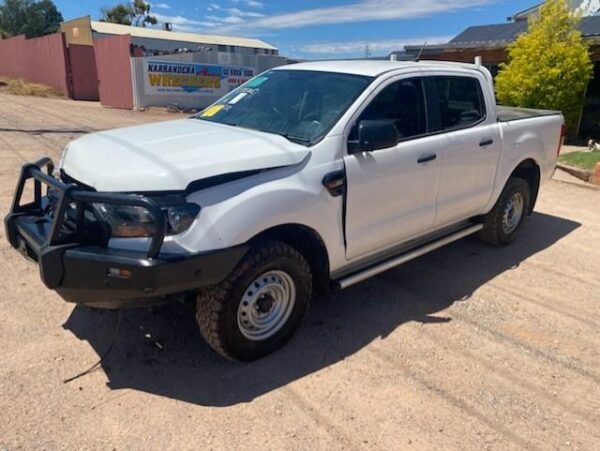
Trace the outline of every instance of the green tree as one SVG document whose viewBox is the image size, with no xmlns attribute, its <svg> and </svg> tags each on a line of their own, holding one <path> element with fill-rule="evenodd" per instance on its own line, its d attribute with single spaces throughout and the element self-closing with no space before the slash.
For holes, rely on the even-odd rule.
<svg viewBox="0 0 600 451">
<path fill-rule="evenodd" d="M 156 17 L 150 15 L 150 11 L 151 5 L 142 0 L 134 0 L 131 4 L 125 3 L 121 3 L 109 8 L 102 10 L 102 16 L 101 21 L 126 25 L 142 26 L 144 27 L 149 23 L 153 25 L 157 23 Z"/>
<path fill-rule="evenodd" d="M 507 64 L 502 64 L 500 72 L 496 79 L 496 94 L 502 104 L 524 107 L 561 110 L 564 114 L 570 132 L 575 132 L 579 116 L 584 103 L 584 94 L 593 69 L 588 49 L 578 28 L 581 19 L 579 15 L 572 11 L 568 0 L 548 0 L 541 6 L 539 18 L 530 20 L 528 31 L 520 36 L 509 48 L 509 59 Z"/>
<path fill-rule="evenodd" d="M 131 6 L 123 4 L 118 4 L 113 7 L 109 8 L 102 9 L 102 16 L 100 20 L 104 22 L 114 23 L 118 24 L 127 25 L 132 25 L 132 21 L 131 18 L 132 14 L 132 10 Z"/>
<path fill-rule="evenodd" d="M 22 34 L 22 29 L 27 20 L 27 12 L 31 5 L 31 0 L 5 0 L 1 6 L 0 4 L 0 28 L 9 36 L 14 36 Z"/>
<path fill-rule="evenodd" d="M 142 0 L 134 0 L 133 5 L 134 10 L 136 17 L 134 24 L 137 26 L 141 25 L 144 26 L 148 23 L 155 25 L 157 24 L 157 18 L 151 15 L 150 14 L 151 5 Z"/>
<path fill-rule="evenodd" d="M 58 10 L 55 5 L 51 0 L 42 0 L 32 4 L 28 11 L 28 19 L 23 28 L 23 33 L 30 37 L 47 35 L 57 32 L 60 28 L 60 24 L 63 20 L 63 16 Z"/>
<path fill-rule="evenodd" d="M 0 40 L 9 37 L 9 34 L 3 29 L 1 24 L 3 23 L 2 15 L 2 11 L 0 8 Z"/>
<path fill-rule="evenodd" d="M 31 0 L 5 0 L 0 6 L 0 34 L 4 33 L 7 36 L 15 36 L 20 34 L 24 34 L 29 38 L 47 35 L 58 31 L 63 20 L 62 14 L 58 10 L 52 0 L 43 0 L 35 2 Z"/>
</svg>

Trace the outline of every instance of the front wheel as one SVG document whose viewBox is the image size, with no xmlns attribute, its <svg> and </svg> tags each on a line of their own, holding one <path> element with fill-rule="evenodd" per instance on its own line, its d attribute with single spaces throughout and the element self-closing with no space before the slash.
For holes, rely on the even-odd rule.
<svg viewBox="0 0 600 451">
<path fill-rule="evenodd" d="M 521 228 L 529 213 L 531 196 L 529 185 L 523 178 L 511 177 L 508 181 L 492 211 L 485 216 L 483 223 L 484 227 L 480 233 L 480 238 L 489 243 L 499 246 L 507 245 L 513 242 L 516 238 Z"/>
<path fill-rule="evenodd" d="M 309 265 L 299 252 L 287 244 L 275 240 L 255 244 L 230 275 L 220 284 L 202 290 L 197 299 L 196 316 L 201 333 L 211 347 L 221 355 L 232 360 L 251 361 L 263 357 L 284 345 L 296 331 L 307 311 L 312 293 L 312 276 Z"/>
</svg>

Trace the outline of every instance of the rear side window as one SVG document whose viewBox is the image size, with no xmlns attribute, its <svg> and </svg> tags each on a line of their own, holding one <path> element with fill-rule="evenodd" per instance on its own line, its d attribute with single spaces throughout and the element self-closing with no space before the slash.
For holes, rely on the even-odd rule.
<svg viewBox="0 0 600 451">
<path fill-rule="evenodd" d="M 482 93 L 479 81 L 473 78 L 459 77 L 433 77 L 437 92 L 442 130 L 448 130 L 466 128 L 479 122 L 485 118 L 485 107 Z"/>
</svg>

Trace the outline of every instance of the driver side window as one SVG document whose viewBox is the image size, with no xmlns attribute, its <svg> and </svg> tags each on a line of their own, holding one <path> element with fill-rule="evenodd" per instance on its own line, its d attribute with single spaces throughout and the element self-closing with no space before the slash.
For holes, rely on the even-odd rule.
<svg viewBox="0 0 600 451">
<path fill-rule="evenodd" d="M 425 104 L 425 96 L 422 79 L 418 78 L 413 78 L 395 82 L 384 88 L 372 101 L 363 112 L 359 118 L 358 123 L 365 120 L 372 121 L 392 121 L 398 133 L 399 141 L 427 134 L 427 118 Z"/>
</svg>

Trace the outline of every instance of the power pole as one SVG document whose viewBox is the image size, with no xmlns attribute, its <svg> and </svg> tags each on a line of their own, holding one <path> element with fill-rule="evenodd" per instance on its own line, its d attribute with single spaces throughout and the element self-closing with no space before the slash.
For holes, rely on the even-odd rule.
<svg viewBox="0 0 600 451">
<path fill-rule="evenodd" d="M 365 58 L 368 59 L 371 57 L 371 52 L 369 44 L 367 43 L 365 47 Z"/>
</svg>

